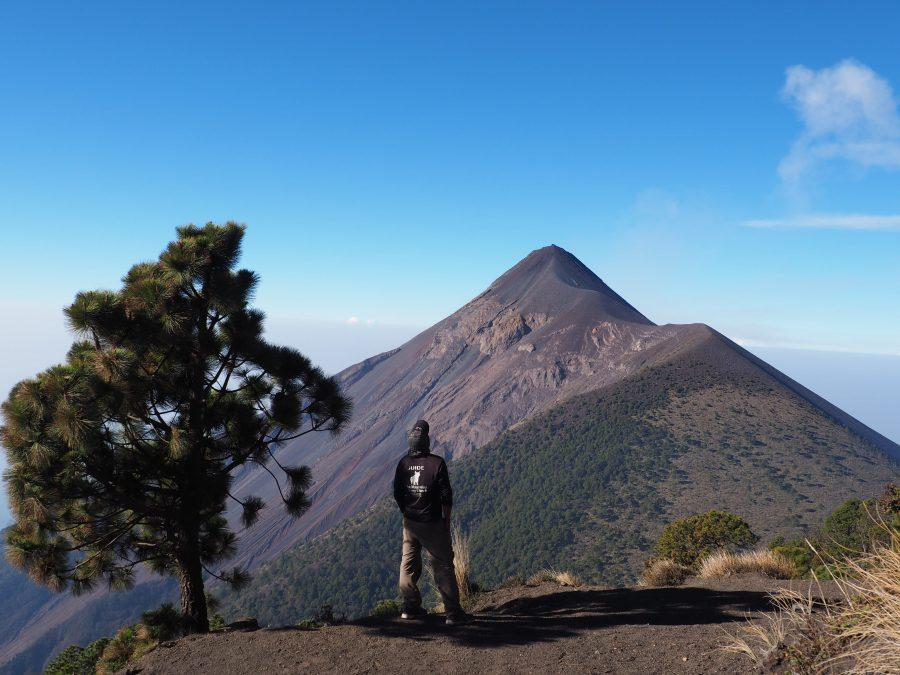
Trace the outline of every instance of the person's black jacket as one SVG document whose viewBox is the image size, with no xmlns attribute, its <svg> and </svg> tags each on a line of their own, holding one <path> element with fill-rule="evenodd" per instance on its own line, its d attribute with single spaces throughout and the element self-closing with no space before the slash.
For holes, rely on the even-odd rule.
<svg viewBox="0 0 900 675">
<path fill-rule="evenodd" d="M 410 453 L 400 460 L 396 469 L 393 490 L 395 499 L 403 515 L 411 520 L 422 522 L 439 521 L 442 517 L 442 506 L 452 506 L 452 491 L 446 464 L 441 457 L 426 451 L 420 453 Z"/>
</svg>

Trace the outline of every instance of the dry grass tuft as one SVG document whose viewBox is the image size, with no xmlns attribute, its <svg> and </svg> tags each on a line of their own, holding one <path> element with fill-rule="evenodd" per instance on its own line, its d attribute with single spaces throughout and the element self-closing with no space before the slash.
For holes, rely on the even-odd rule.
<svg viewBox="0 0 900 675">
<path fill-rule="evenodd" d="M 723 651 L 745 655 L 753 661 L 756 667 L 761 668 L 778 652 L 784 650 L 789 635 L 804 630 L 812 624 L 814 605 L 811 594 L 806 596 L 792 590 L 781 590 L 771 596 L 776 609 L 772 612 L 765 614 L 759 622 L 748 621 L 738 634 L 731 636 L 728 642 L 722 646 Z"/>
<path fill-rule="evenodd" d="M 460 594 L 460 600 L 464 607 L 469 606 L 475 597 L 476 591 L 471 579 L 471 560 L 470 537 L 458 525 L 454 524 L 451 530 L 451 537 L 454 556 L 454 571 Z"/>
<path fill-rule="evenodd" d="M 479 593 L 478 586 L 473 582 L 471 574 L 471 557 L 470 536 L 454 523 L 451 528 L 451 539 L 454 556 L 454 572 L 460 596 L 460 603 L 464 609 L 468 610 L 472 608 Z M 427 582 L 433 589 L 437 589 L 431 565 L 424 566 Z M 433 610 L 439 613 L 444 611 L 443 601 L 438 601 Z"/>
<path fill-rule="evenodd" d="M 859 673 L 881 673 L 900 672 L 900 538 L 894 532 L 890 546 L 876 546 L 873 551 L 856 560 L 850 559 L 844 561 L 850 574 L 839 582 L 847 602 L 834 625 L 834 635 L 843 646 L 837 659 L 852 662 L 855 666 L 846 672 Z"/>
<path fill-rule="evenodd" d="M 759 550 L 734 554 L 723 550 L 709 555 L 701 560 L 698 575 L 701 579 L 716 579 L 744 573 L 752 573 L 776 579 L 788 579 L 797 577 L 797 571 L 794 565 L 781 553 L 769 550 Z"/>
<path fill-rule="evenodd" d="M 525 577 L 519 574 L 517 574 L 509 577 L 499 584 L 497 588 L 502 589 L 520 587 L 526 585 L 526 581 Z"/>
<path fill-rule="evenodd" d="M 689 567 L 674 562 L 668 559 L 659 559 L 651 561 L 645 568 L 640 579 L 640 585 L 652 587 L 657 586 L 679 586 L 689 576 L 691 571 Z"/>
<path fill-rule="evenodd" d="M 571 572 L 567 571 L 560 571 L 549 568 L 537 572 L 527 579 L 526 585 L 533 586 L 548 582 L 554 582 L 563 586 L 574 587 L 578 587 L 582 585 L 581 580 Z"/>
<path fill-rule="evenodd" d="M 804 598 L 797 593 L 783 592 L 773 596 L 777 610 L 767 615 L 761 622 L 750 623 L 723 648 L 727 651 L 745 654 L 760 667 L 775 656 L 787 662 L 793 672 L 828 673 L 900 673 L 900 540 L 896 532 L 892 532 L 890 545 L 876 545 L 872 551 L 854 559 L 848 557 L 838 562 L 845 575 L 835 579 L 844 598 L 837 602 L 823 602 L 819 607 L 810 597 Z"/>
</svg>

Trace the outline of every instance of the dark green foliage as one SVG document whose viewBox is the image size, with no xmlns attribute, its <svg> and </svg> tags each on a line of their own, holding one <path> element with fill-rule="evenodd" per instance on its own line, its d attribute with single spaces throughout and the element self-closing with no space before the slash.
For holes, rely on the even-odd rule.
<svg viewBox="0 0 900 675">
<path fill-rule="evenodd" d="M 753 430 L 755 439 L 768 443 L 785 435 L 785 428 L 770 424 L 766 417 L 730 412 L 716 397 L 723 386 L 732 387 L 734 404 L 773 393 L 771 382 L 750 370 L 723 370 L 702 359 L 686 357 L 643 371 L 610 388 L 571 399 L 509 431 L 468 456 L 448 463 L 455 494 L 454 516 L 470 536 L 472 573 L 484 587 L 496 586 L 512 575 L 528 575 L 547 566 L 572 571 L 588 583 L 617 584 L 634 582 L 668 518 L 672 485 L 693 479 L 710 468 L 705 463 L 684 476 L 675 460 L 696 455 L 697 417 L 679 419 L 684 429 L 696 432 L 683 441 L 673 431 L 668 411 L 676 387 L 682 396 L 695 396 L 728 415 L 727 438 L 720 437 L 710 451 L 724 457 L 741 456 L 742 461 L 760 464 L 764 451 L 738 437 Z M 352 616 L 365 616 L 378 601 L 395 593 L 400 555 L 400 519 L 393 501 L 386 499 L 327 533 L 282 554 L 259 569 L 249 587 L 240 595 L 226 594 L 222 600 L 229 614 L 251 614 L 272 625 L 291 624 L 328 602 Z M 754 524 L 778 517 L 792 504 L 802 514 L 820 502 L 776 495 L 775 507 L 757 514 Z M 732 460 L 720 470 L 736 499 L 751 499 L 738 479 L 743 466 Z M 819 414 L 809 420 L 811 432 L 817 430 L 836 448 L 842 430 Z M 809 479 L 791 474 L 783 480 L 794 492 Z M 797 406 L 789 394 L 781 391 L 775 401 Z M 760 473 L 776 474 L 764 465 Z M 831 487 L 835 482 L 817 475 Z M 693 511 L 709 509 L 709 502 Z"/>
<path fill-rule="evenodd" d="M 735 552 L 749 548 L 759 541 L 759 537 L 753 533 L 749 526 L 741 517 L 722 511 L 710 510 L 708 512 L 677 520 L 666 526 L 654 549 L 657 557 L 671 560 L 680 565 L 694 568 L 703 557 L 720 550 Z"/>
<path fill-rule="evenodd" d="M 288 478 L 281 496 L 287 512 L 296 517 L 306 509 L 309 472 L 302 467 L 282 467 L 271 454 L 282 443 L 314 430 L 337 431 L 346 419 L 350 408 L 336 384 L 298 352 L 263 340 L 263 314 L 248 305 L 258 278 L 249 270 L 235 269 L 245 228 L 232 224 L 183 227 L 156 262 L 136 264 L 125 276 L 121 290 L 82 292 L 64 313 L 80 338 L 71 348 L 66 361 L 16 385 L 3 405 L 2 441 L 10 464 L 5 477 L 15 523 L 5 536 L 9 561 L 52 590 L 91 591 L 101 581 L 114 590 L 132 586 L 135 566 L 145 564 L 157 573 L 179 578 L 183 613 L 189 630 L 209 629 L 202 574 L 234 554 L 235 535 L 223 518 L 233 473 L 245 464 L 274 465 Z M 256 497 L 243 498 L 244 523 L 251 524 L 262 505 Z M 246 573 L 236 570 L 214 575 L 237 586 L 247 582 Z"/>
<path fill-rule="evenodd" d="M 391 618 L 399 616 L 402 610 L 402 603 L 394 598 L 389 600 L 381 600 L 374 606 L 369 615 L 372 618 Z"/>
<path fill-rule="evenodd" d="M 185 627 L 183 618 L 178 610 L 170 603 L 165 603 L 156 609 L 144 612 L 141 617 L 141 623 L 146 626 L 151 637 L 158 641 L 171 640 L 184 634 Z"/>
<path fill-rule="evenodd" d="M 102 637 L 110 637 L 120 626 L 132 623 L 140 617 L 141 609 L 158 605 L 161 598 L 177 600 L 178 594 L 177 586 L 171 578 L 157 578 L 136 586 L 131 592 L 103 594 L 93 602 L 87 603 L 79 611 L 77 619 L 66 621 L 55 630 L 48 632 L 12 658 L 0 668 L 0 673 L 29 673 L 43 670 L 51 658 L 58 654 L 68 645 L 87 645 Z M 25 588 L 38 590 L 50 594 L 45 588 L 36 586 L 23 574 L 9 567 L 4 561 L 0 561 L 0 578 L 4 570 L 12 571 L 19 579 L 19 583 Z M 17 626 L 0 620 L 0 632 L 7 631 L 7 635 L 16 630 Z M 8 596 L 3 611 L 7 617 L 7 606 L 12 609 L 15 603 L 9 602 Z M 36 612 L 32 609 L 28 616 L 34 617 Z M 20 597 L 18 593 L 14 597 Z"/>
<path fill-rule="evenodd" d="M 102 652 L 97 664 L 97 670 L 104 675 L 117 672 L 126 666 L 130 661 L 135 660 L 155 647 L 156 642 L 150 635 L 148 630 L 142 624 L 134 624 L 121 628 L 113 638 L 109 640 Z"/>
<path fill-rule="evenodd" d="M 783 537 L 777 537 L 769 543 L 768 548 L 781 554 L 789 560 L 797 571 L 797 578 L 808 578 L 814 562 L 814 556 L 812 550 L 805 540 L 801 539 L 787 540 Z"/>
<path fill-rule="evenodd" d="M 222 594 L 223 613 L 227 616 L 248 615 L 257 617 L 263 625 L 292 625 L 305 618 L 311 618 L 324 604 L 331 604 L 351 616 L 363 616 L 379 601 L 396 593 L 401 541 L 401 525 L 393 501 L 385 500 L 368 511 L 352 519 L 336 530 L 292 550 L 256 570 L 249 586 L 240 593 L 226 592 Z"/>
<path fill-rule="evenodd" d="M 894 529 L 900 529 L 900 485 L 894 484 L 888 484 L 876 501 L 876 516 L 882 519 Z"/>
<path fill-rule="evenodd" d="M 684 449 L 662 429 L 643 422 L 642 414 L 664 403 L 671 383 L 689 381 L 692 387 L 709 386 L 715 376 L 699 364 L 688 362 L 647 371 L 609 389 L 575 398 L 503 435 L 468 458 L 448 464 L 455 493 L 454 516 L 471 537 L 472 567 L 481 585 L 489 588 L 514 574 L 528 574 L 548 566 L 570 570 L 589 581 L 613 583 L 631 578 L 629 565 L 620 552 L 629 546 L 648 551 L 652 543 L 639 529 L 660 520 L 666 502 L 656 491 L 627 492 L 611 486 L 638 486 L 643 481 L 661 480 L 669 474 L 671 458 Z M 274 625 L 295 623 L 328 602 L 354 616 L 366 615 L 377 602 L 396 591 L 401 542 L 401 520 L 392 500 L 385 500 L 336 529 L 261 566 L 244 593 L 224 595 L 223 603 L 229 614 L 247 613 Z M 623 513 L 633 513 L 637 524 L 623 525 L 612 533 L 607 517 L 621 519 Z"/>
<path fill-rule="evenodd" d="M 825 520 L 816 539 L 823 548 L 822 552 L 834 555 L 853 554 L 863 551 L 872 540 L 874 523 L 865 502 L 859 499 L 851 499 L 832 511 Z"/>
<path fill-rule="evenodd" d="M 110 638 L 102 638 L 95 641 L 86 647 L 72 645 L 61 652 L 48 663 L 44 673 L 48 675 L 94 675 L 97 662 L 106 646 L 110 642 Z"/>
<path fill-rule="evenodd" d="M 821 527 L 812 538 L 813 545 L 824 560 L 839 559 L 846 556 L 853 557 L 872 548 L 873 544 L 889 542 L 892 530 L 895 534 L 900 528 L 900 487 L 890 484 L 885 487 L 880 496 L 864 500 L 852 499 L 845 502 L 830 513 L 825 519 Z"/>
<path fill-rule="evenodd" d="M 829 578 L 834 573 L 840 573 L 842 559 L 855 557 L 871 549 L 874 544 L 888 544 L 892 531 L 896 534 L 900 529 L 900 486 L 889 483 L 878 497 L 864 500 L 856 499 L 848 500 L 833 510 L 825 519 L 821 527 L 810 536 L 808 541 L 804 539 L 786 540 L 782 537 L 775 537 L 768 547 L 788 557 L 798 570 L 800 576 L 805 577 L 813 573 L 819 578 Z"/>
</svg>

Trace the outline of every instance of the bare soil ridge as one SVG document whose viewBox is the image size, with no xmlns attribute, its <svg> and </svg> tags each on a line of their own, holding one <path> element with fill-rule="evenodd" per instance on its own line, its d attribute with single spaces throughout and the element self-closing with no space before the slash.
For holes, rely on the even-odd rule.
<svg viewBox="0 0 900 675">
<path fill-rule="evenodd" d="M 133 671 L 149 675 L 188 672 L 249 674 L 263 672 L 371 673 L 391 671 L 445 673 L 721 673 L 748 672 L 752 666 L 745 656 L 725 653 L 718 648 L 727 638 L 728 630 L 771 609 L 768 592 L 787 586 L 805 592 L 833 594 L 835 589 L 811 587 L 810 582 L 780 582 L 754 577 L 739 577 L 675 588 L 567 588 L 551 583 L 492 591 L 478 601 L 476 622 L 467 626 L 447 629 L 436 615 L 421 622 L 403 622 L 398 619 L 371 619 L 309 631 L 290 627 L 192 637 L 165 644 L 136 663 Z"/>
</svg>

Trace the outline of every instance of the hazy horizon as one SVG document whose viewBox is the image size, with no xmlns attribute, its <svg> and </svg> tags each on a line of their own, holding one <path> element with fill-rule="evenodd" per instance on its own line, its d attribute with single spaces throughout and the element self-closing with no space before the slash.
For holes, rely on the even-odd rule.
<svg viewBox="0 0 900 675">
<path fill-rule="evenodd" d="M 801 2 L 769 7 L 700 1 L 672 4 L 570 2 L 358 4 L 338 7 L 328 2 L 75 4 L 52 1 L 8 5 L 0 22 L 0 56 L 5 96 L 0 111 L 0 283 L 2 298 L 0 389 L 63 358 L 68 344 L 60 311 L 80 290 L 116 287 L 131 264 L 155 258 L 184 223 L 233 220 L 247 224 L 242 264 L 262 276 L 254 304 L 270 315 L 270 336 L 298 346 L 331 371 L 394 345 L 453 311 L 535 248 L 555 243 L 570 251 L 654 323 L 708 323 L 877 430 L 900 442 L 898 371 L 900 356 L 900 63 L 895 36 L 900 4 Z"/>
</svg>

